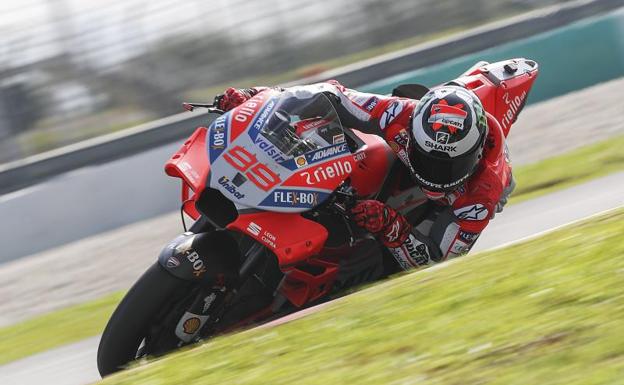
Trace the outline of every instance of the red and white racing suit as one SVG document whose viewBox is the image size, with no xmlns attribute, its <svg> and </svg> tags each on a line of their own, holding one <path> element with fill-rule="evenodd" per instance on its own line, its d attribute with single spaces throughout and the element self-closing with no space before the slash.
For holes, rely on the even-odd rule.
<svg viewBox="0 0 624 385">
<path fill-rule="evenodd" d="M 411 234 L 400 247 L 388 248 L 403 270 L 453 258 L 468 252 L 494 215 L 502 210 L 514 186 L 509 159 L 505 143 L 505 139 L 500 130 L 489 130 L 483 155 L 477 170 L 463 185 L 449 193 L 440 193 L 420 189 L 433 204 L 428 214 L 417 223 L 412 222 L 408 211 L 401 210 L 413 226 Z M 349 89 L 334 81 L 330 81 L 320 88 L 331 86 L 333 92 L 340 100 L 339 116 L 345 125 L 383 137 L 407 168 L 411 169 L 406 147 L 409 135 L 412 112 L 417 104 L 418 100 L 364 93 Z M 498 123 L 489 121 L 489 125 Z"/>
</svg>

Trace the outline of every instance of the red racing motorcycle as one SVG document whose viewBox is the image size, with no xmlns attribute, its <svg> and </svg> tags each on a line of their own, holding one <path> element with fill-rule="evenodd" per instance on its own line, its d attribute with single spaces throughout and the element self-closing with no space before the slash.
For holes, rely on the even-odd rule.
<svg viewBox="0 0 624 385">
<path fill-rule="evenodd" d="M 109 320 L 99 345 L 97 363 L 102 377 L 120 370 L 131 361 L 150 355 L 160 355 L 179 347 L 226 332 L 268 321 L 323 301 L 347 288 L 380 279 L 390 271 L 386 267 L 391 257 L 371 235 L 352 225 L 347 212 L 357 199 L 379 199 L 404 212 L 423 206 L 427 199 L 417 186 L 399 183 L 410 177 L 384 139 L 342 125 L 332 103 L 325 94 L 313 91 L 312 86 L 300 86 L 282 90 L 266 90 L 226 114 L 205 104 L 186 104 L 187 108 L 208 107 L 216 114 L 208 128 L 199 127 L 165 165 L 166 174 L 182 180 L 182 211 L 194 221 L 193 225 L 164 248 L 157 260 L 130 289 Z M 478 63 L 454 82 L 472 90 L 479 96 L 490 120 L 490 130 L 501 130 L 505 136 L 522 108 L 537 73 L 537 64 L 524 58 L 490 64 Z M 394 91 L 397 96 L 420 98 L 423 87 L 404 85 Z"/>
</svg>

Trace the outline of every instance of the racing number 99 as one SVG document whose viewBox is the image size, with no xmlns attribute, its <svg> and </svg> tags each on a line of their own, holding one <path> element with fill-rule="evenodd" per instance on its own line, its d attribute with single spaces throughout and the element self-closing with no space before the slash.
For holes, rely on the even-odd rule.
<svg viewBox="0 0 624 385">
<path fill-rule="evenodd" d="M 255 155 L 248 152 L 247 150 L 240 146 L 235 146 L 225 154 L 223 156 L 226 161 L 234 168 L 244 173 L 247 178 L 258 187 L 264 191 L 268 191 L 282 181 L 277 175 L 263 163 L 259 163 Z"/>
</svg>

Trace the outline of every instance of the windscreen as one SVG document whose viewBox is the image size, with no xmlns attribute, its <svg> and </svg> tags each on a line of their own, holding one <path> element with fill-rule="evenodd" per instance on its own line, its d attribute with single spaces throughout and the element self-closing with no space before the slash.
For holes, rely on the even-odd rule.
<svg viewBox="0 0 624 385">
<path fill-rule="evenodd" d="M 344 136 L 341 123 L 333 107 L 327 97 L 320 93 L 314 94 L 292 91 L 288 91 L 283 93 L 270 114 L 261 124 L 253 128 L 258 130 L 258 135 L 261 135 L 279 151 L 281 156 L 286 160 L 294 158 L 319 149 L 330 147 L 335 144 L 344 142 Z"/>
</svg>

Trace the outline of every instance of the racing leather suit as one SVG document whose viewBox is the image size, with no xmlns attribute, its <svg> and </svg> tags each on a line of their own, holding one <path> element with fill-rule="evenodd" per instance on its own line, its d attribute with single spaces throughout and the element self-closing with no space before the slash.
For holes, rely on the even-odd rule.
<svg viewBox="0 0 624 385">
<path fill-rule="evenodd" d="M 386 246 L 402 269 L 406 270 L 446 260 L 467 253 L 495 214 L 501 211 L 515 185 L 511 173 L 511 166 L 504 138 L 498 122 L 488 113 L 489 129 L 481 160 L 474 174 L 457 189 L 449 193 L 428 191 L 413 184 L 396 192 L 386 203 L 406 217 L 412 226 L 411 232 L 401 245 Z M 294 87 L 305 93 L 325 93 L 333 100 L 343 125 L 383 137 L 407 169 L 411 170 L 407 149 L 409 137 L 411 114 L 419 101 L 413 99 L 365 93 L 346 88 L 335 80 L 311 85 Z M 412 216 L 415 201 L 421 207 L 424 199 L 430 206 L 424 215 Z M 247 94 L 253 95 L 266 89 L 258 87 L 242 90 Z"/>
</svg>

